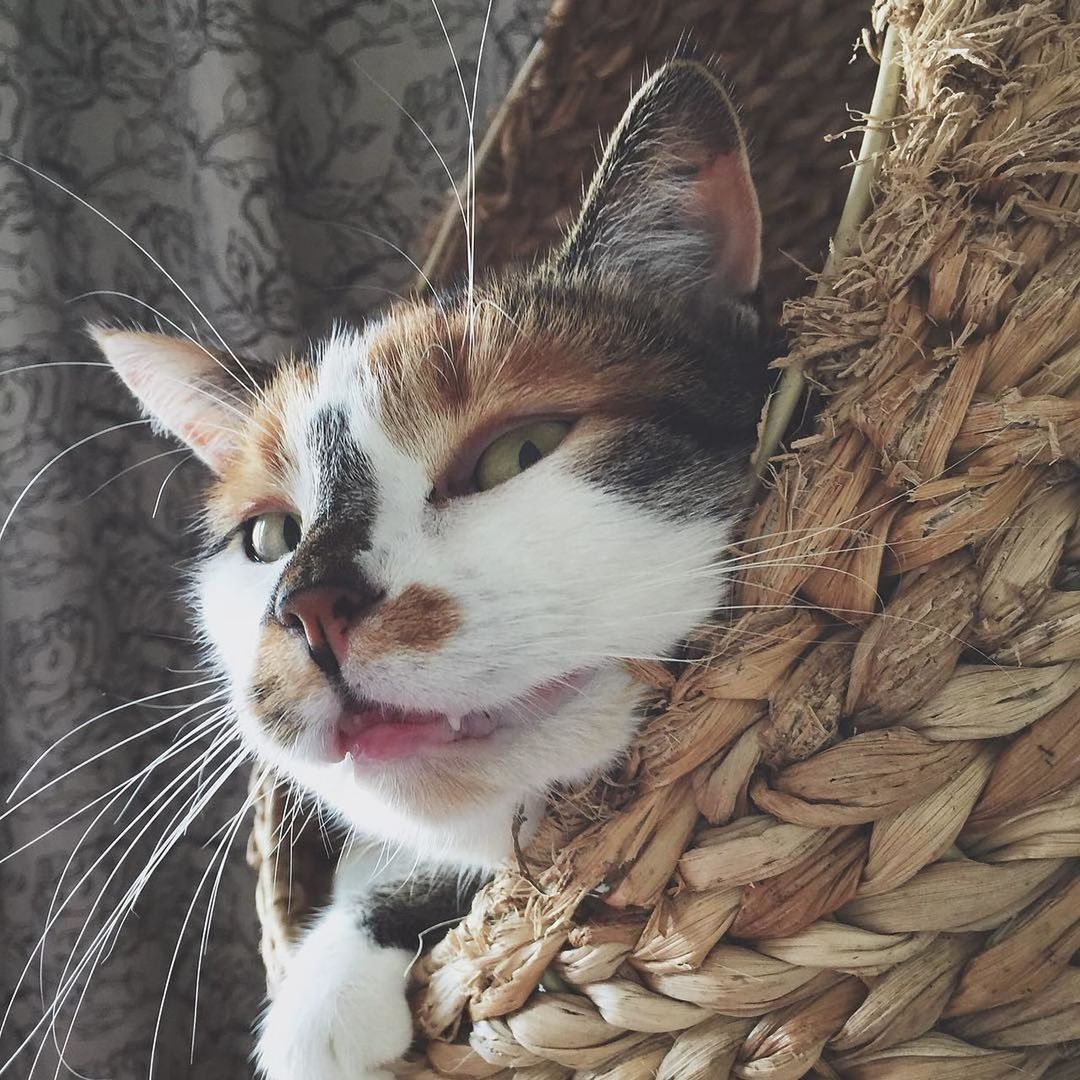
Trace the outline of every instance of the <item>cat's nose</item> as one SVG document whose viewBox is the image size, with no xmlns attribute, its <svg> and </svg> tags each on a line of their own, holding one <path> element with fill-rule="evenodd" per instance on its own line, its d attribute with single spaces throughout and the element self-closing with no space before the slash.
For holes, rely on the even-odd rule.
<svg viewBox="0 0 1080 1080">
<path fill-rule="evenodd" d="M 304 634 L 313 661 L 324 671 L 336 674 L 347 652 L 350 630 L 382 599 L 382 594 L 373 590 L 365 591 L 329 585 L 321 585 L 297 589 L 280 598 L 275 615 L 282 626 Z"/>
</svg>

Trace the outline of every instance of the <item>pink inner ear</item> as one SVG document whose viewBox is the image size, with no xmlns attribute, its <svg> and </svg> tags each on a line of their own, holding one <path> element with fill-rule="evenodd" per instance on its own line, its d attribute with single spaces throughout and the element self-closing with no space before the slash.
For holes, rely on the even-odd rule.
<svg viewBox="0 0 1080 1080">
<path fill-rule="evenodd" d="M 215 356 L 192 341 L 152 333 L 95 328 L 92 333 L 101 350 L 156 424 L 181 439 L 214 471 L 220 473 L 236 452 L 238 420 L 242 424 L 246 400 L 222 375 L 221 366 Z"/>
<path fill-rule="evenodd" d="M 197 453 L 204 455 L 210 451 L 215 440 L 216 433 L 208 428 L 206 424 L 196 421 L 178 424 L 176 434 Z"/>
<path fill-rule="evenodd" d="M 724 289 L 735 295 L 748 295 L 757 288 L 761 261 L 761 217 L 757 198 L 745 154 L 740 150 L 717 158 L 701 169 L 696 186 L 696 199 L 715 241 L 717 278 Z"/>
</svg>

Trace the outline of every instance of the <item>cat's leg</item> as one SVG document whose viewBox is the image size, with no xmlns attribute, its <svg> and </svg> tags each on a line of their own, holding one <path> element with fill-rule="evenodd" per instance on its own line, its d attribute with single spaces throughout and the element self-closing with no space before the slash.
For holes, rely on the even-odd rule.
<svg viewBox="0 0 1080 1080">
<path fill-rule="evenodd" d="M 417 952 L 421 933 L 465 913 L 474 887 L 462 887 L 458 873 L 444 874 L 419 866 L 412 855 L 401 854 L 387 862 L 383 845 L 373 844 L 351 852 L 338 868 L 332 901 L 311 926 L 291 957 L 284 981 L 261 1022 L 256 1056 L 260 1073 L 269 1080 L 388 1080 L 412 1039 L 411 1017 L 406 998 L 407 969 Z M 428 944 L 445 929 L 424 937 Z"/>
</svg>

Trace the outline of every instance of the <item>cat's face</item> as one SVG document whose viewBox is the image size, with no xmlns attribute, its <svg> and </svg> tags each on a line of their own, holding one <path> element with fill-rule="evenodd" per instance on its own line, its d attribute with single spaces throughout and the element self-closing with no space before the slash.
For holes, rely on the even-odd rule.
<svg viewBox="0 0 1080 1080">
<path fill-rule="evenodd" d="M 675 64 L 659 72 L 631 107 L 566 247 L 547 263 L 435 301 L 398 305 L 362 332 L 343 331 L 260 377 L 258 393 L 221 376 L 217 360 L 190 343 L 123 332 L 99 332 L 103 349 L 157 420 L 190 443 L 217 473 L 207 498 L 208 549 L 197 574 L 196 603 L 200 627 L 229 680 L 239 725 L 257 754 L 323 797 L 359 828 L 486 858 L 504 844 L 514 807 L 552 782 L 576 779 L 616 757 L 633 734 L 640 692 L 626 671 L 625 660 L 668 656 L 723 600 L 721 551 L 740 512 L 764 366 L 758 315 L 739 298 L 756 284 L 757 219 L 742 146 L 724 95 L 702 68 Z M 658 144 L 675 168 L 660 176 L 655 159 Z M 698 131 L 703 115 L 716 126 L 707 139 Z"/>
</svg>

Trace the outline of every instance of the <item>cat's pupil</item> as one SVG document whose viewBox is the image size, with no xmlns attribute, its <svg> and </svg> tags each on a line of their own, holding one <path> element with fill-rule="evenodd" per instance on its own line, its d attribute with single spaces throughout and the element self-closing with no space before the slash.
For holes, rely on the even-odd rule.
<svg viewBox="0 0 1080 1080">
<path fill-rule="evenodd" d="M 522 444 L 519 450 L 518 457 L 518 465 L 520 470 L 524 471 L 533 465 L 541 459 L 543 455 L 540 449 L 530 440 L 526 440 Z"/>
<path fill-rule="evenodd" d="M 299 545 L 301 537 L 301 529 L 299 524 L 295 518 L 291 516 L 286 516 L 283 525 L 283 537 L 288 550 L 293 551 Z"/>
</svg>

